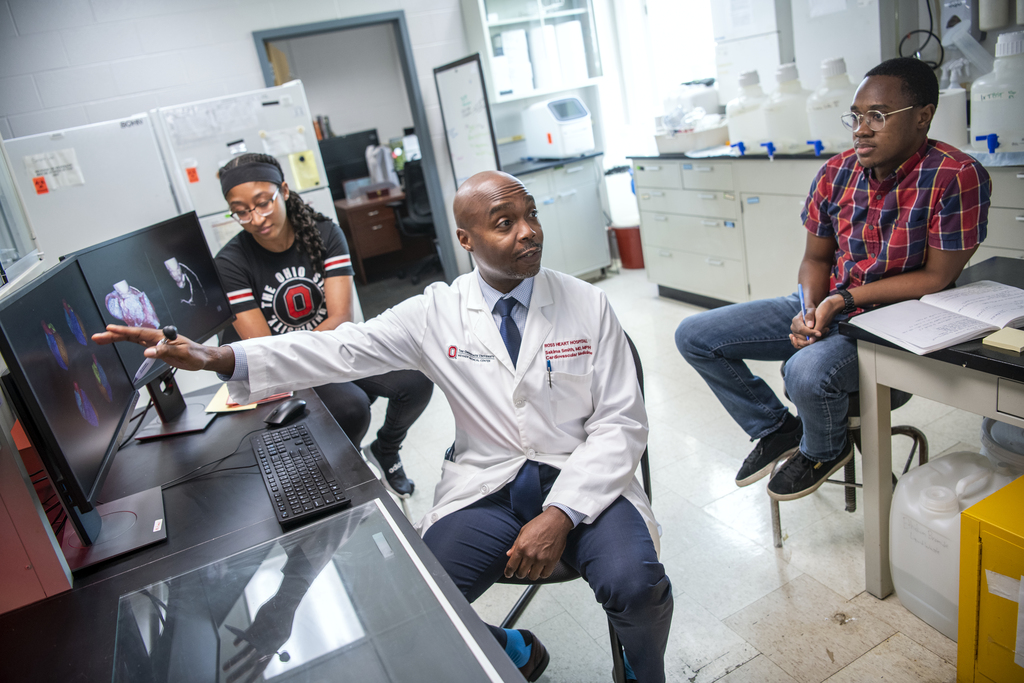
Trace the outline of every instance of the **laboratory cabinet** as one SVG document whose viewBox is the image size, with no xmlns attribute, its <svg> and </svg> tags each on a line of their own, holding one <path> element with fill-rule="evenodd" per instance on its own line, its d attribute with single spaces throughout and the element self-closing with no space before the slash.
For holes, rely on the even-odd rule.
<svg viewBox="0 0 1024 683">
<path fill-rule="evenodd" d="M 988 167 L 988 171 L 992 181 L 992 193 L 987 238 L 971 259 L 972 265 L 995 256 L 1024 259 L 1024 167 Z"/>
<path fill-rule="evenodd" d="M 505 170 L 519 179 L 535 199 L 544 236 L 543 266 L 575 276 L 579 276 L 606 268 L 611 264 L 605 219 L 601 208 L 600 185 L 603 173 L 599 154 L 587 158 L 557 162 L 515 164 Z"/>
</svg>

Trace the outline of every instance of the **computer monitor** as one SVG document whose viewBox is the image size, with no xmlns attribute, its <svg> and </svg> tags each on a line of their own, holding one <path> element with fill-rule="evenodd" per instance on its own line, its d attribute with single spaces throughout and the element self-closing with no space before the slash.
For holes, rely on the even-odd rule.
<svg viewBox="0 0 1024 683">
<path fill-rule="evenodd" d="M 196 341 L 204 341 L 227 327 L 233 319 L 227 297 L 196 214 L 191 212 L 76 252 L 73 256 L 77 259 L 105 323 L 159 329 L 169 325 L 175 326 L 179 334 Z M 187 406 L 174 384 L 164 363 L 147 363 L 141 345 L 122 343 L 115 346 L 136 387 L 148 386 L 161 420 L 136 436 L 143 438 L 203 430 L 213 418 L 199 406 Z"/>
<path fill-rule="evenodd" d="M 367 146 L 380 144 L 376 128 L 325 139 L 319 142 L 320 149 L 333 199 L 345 199 L 344 182 L 369 176 L 369 171 L 365 156 Z"/>
<path fill-rule="evenodd" d="M 74 533 L 65 533 L 63 548 L 72 571 L 165 538 L 162 498 L 159 488 L 99 506 L 97 499 L 139 395 L 114 346 L 95 344 L 90 336 L 105 329 L 104 322 L 76 259 L 62 262 L 0 302 L 0 350 L 9 371 L 3 376 L 3 386 L 21 423 L 44 464 L 67 513 Z"/>
</svg>

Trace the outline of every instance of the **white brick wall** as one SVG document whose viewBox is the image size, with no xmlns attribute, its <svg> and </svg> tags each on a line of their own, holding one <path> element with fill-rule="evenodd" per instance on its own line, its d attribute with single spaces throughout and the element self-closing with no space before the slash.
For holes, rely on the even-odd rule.
<svg viewBox="0 0 1024 683">
<path fill-rule="evenodd" d="M 466 56 L 468 49 L 458 0 L 375 0 L 372 4 L 359 0 L 179 0 L 0 0 L 0 137 L 11 138 L 123 117 L 151 108 L 251 90 L 265 86 L 251 31 L 403 9 L 406 13 L 421 92 L 424 98 L 434 151 L 449 211 L 454 188 L 438 107 L 432 68 Z M 463 271 L 469 267 L 457 246 Z"/>
</svg>

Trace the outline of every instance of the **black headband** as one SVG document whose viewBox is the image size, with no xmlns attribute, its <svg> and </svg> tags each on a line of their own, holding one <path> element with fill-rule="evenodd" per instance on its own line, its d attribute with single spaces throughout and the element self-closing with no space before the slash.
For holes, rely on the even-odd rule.
<svg viewBox="0 0 1024 683">
<path fill-rule="evenodd" d="M 227 194 L 233 187 L 247 182 L 260 181 L 269 182 L 280 186 L 284 180 L 281 170 L 269 163 L 255 162 L 220 171 L 220 180 L 223 196 Z"/>
</svg>

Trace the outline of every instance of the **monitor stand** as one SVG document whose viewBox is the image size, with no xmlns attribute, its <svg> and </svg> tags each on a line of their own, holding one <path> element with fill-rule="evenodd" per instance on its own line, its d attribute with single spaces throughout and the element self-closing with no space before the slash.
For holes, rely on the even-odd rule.
<svg viewBox="0 0 1024 683">
<path fill-rule="evenodd" d="M 159 486 L 108 503 L 95 506 L 89 513 L 78 513 L 77 507 L 73 513 L 89 518 L 89 525 L 99 523 L 99 531 L 95 542 L 90 545 L 83 544 L 74 526 L 69 524 L 61 546 L 71 572 L 123 555 L 167 539 L 162 492 Z"/>
<path fill-rule="evenodd" d="M 176 435 L 204 431 L 216 416 L 216 413 L 206 413 L 204 405 L 187 405 L 175 381 L 172 372 L 168 369 L 164 374 L 146 385 L 151 396 L 159 418 L 140 430 L 134 438 L 139 441 L 143 441 Z"/>
</svg>

